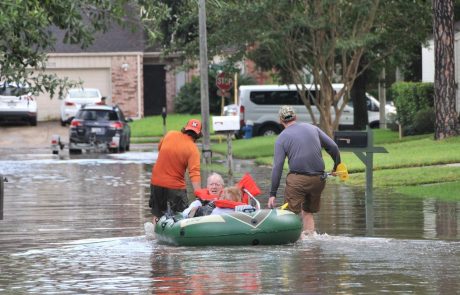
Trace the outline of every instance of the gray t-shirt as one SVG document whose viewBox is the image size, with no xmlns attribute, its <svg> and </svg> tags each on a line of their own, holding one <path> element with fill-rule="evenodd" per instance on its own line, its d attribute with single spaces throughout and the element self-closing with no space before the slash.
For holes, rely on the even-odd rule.
<svg viewBox="0 0 460 295">
<path fill-rule="evenodd" d="M 282 131 L 276 140 L 275 145 L 271 185 L 270 196 L 276 196 L 280 181 L 286 156 L 288 160 L 289 171 L 308 174 L 322 174 L 325 170 L 325 165 L 322 156 L 322 148 L 324 148 L 334 161 L 334 171 L 340 162 L 340 153 L 337 144 L 325 133 L 319 128 L 311 124 L 295 122 Z"/>
</svg>

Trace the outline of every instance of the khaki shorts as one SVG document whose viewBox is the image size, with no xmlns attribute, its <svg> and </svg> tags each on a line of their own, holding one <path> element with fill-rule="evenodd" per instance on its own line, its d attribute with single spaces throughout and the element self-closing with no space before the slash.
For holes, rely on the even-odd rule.
<svg viewBox="0 0 460 295">
<path fill-rule="evenodd" d="M 187 208 L 188 202 L 187 193 L 185 189 L 170 189 L 158 186 L 151 185 L 151 191 L 149 203 L 149 207 L 151 208 L 151 213 L 155 216 L 159 218 L 164 215 L 167 211 L 168 207 L 168 201 L 170 206 L 171 211 L 176 212 L 181 212 Z"/>
<path fill-rule="evenodd" d="M 320 207 L 320 200 L 321 194 L 325 187 L 325 180 L 320 175 L 316 176 L 305 175 L 289 173 L 286 179 L 285 200 L 288 204 L 288 209 L 295 213 L 300 213 L 302 210 L 309 213 L 315 213 L 319 211 Z"/>
</svg>

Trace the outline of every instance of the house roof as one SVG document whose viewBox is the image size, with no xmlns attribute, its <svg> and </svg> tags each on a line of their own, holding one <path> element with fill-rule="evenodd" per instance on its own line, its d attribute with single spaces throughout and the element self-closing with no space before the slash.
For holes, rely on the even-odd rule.
<svg viewBox="0 0 460 295">
<path fill-rule="evenodd" d="M 122 27 L 117 24 L 112 24 L 106 33 L 99 32 L 94 35 L 95 38 L 93 44 L 83 50 L 80 45 L 67 44 L 63 42 L 65 32 L 55 27 L 51 29 L 52 33 L 56 38 L 56 43 L 54 49 L 50 52 L 57 53 L 80 53 L 85 52 L 89 53 L 96 52 L 143 52 L 145 47 L 144 32 L 139 24 L 135 30 L 129 27 Z"/>
</svg>

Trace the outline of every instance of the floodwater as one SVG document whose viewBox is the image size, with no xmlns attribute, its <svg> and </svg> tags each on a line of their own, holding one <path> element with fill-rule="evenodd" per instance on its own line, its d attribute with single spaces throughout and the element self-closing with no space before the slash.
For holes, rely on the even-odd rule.
<svg viewBox="0 0 460 295">
<path fill-rule="evenodd" d="M 160 245 L 144 236 L 143 224 L 150 219 L 148 207 L 150 171 L 156 154 L 140 150 L 118 155 L 84 155 L 74 158 L 55 156 L 45 149 L 15 151 L 2 149 L 0 155 L 0 173 L 8 178 L 4 193 L 4 219 L 0 221 L 0 294 L 285 294 L 374 294 L 378 293 L 401 294 L 460 294 L 460 203 L 403 197 L 388 190 L 383 191 L 375 190 L 372 209 L 367 208 L 363 188 L 351 188 L 330 180 L 323 195 L 321 212 L 315 216 L 319 234 L 288 245 L 276 246 L 228 247 L 175 247 Z M 257 167 L 246 161 L 236 161 L 236 173 L 250 172 L 265 193 L 260 198 L 262 204 L 266 205 L 270 168 Z"/>
</svg>

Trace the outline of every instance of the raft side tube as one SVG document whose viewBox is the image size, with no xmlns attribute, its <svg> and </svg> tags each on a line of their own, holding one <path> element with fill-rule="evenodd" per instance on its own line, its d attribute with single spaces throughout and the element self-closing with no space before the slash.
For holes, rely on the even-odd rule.
<svg viewBox="0 0 460 295">
<path fill-rule="evenodd" d="M 276 245 L 292 243 L 298 240 L 300 236 L 302 225 L 299 217 L 290 211 L 273 209 L 265 209 L 250 213 L 234 212 L 229 214 L 205 216 L 186 219 L 174 220 L 165 216 L 160 219 L 155 228 L 156 236 L 159 242 L 164 244 L 185 246 L 232 245 Z"/>
</svg>

